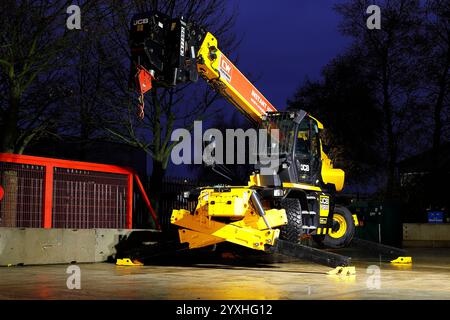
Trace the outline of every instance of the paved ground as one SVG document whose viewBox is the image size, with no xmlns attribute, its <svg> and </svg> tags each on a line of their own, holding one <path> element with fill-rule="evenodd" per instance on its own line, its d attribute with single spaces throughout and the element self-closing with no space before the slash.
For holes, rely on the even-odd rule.
<svg viewBox="0 0 450 320">
<path fill-rule="evenodd" d="M 7 267 L 0 268 L 0 299 L 450 299 L 450 249 L 416 249 L 409 252 L 413 256 L 414 264 L 409 267 L 397 267 L 372 257 L 361 257 L 353 260 L 357 270 L 357 275 L 353 277 L 328 276 L 324 273 L 331 268 L 275 256 L 261 256 L 249 258 L 206 259 L 201 257 L 181 257 L 140 267 L 119 267 L 109 263 L 89 264 L 80 264 L 81 272 L 81 290 L 68 290 L 66 283 L 68 277 L 66 265 Z M 380 267 L 380 289 L 372 288 L 377 286 L 376 278 L 368 278 L 377 274 L 367 274 L 369 264 Z"/>
</svg>

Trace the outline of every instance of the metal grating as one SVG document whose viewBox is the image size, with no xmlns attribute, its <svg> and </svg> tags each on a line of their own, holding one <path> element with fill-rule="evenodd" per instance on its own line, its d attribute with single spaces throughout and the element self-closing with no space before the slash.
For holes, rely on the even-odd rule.
<svg viewBox="0 0 450 320">
<path fill-rule="evenodd" d="M 183 198 L 183 191 L 189 191 L 197 187 L 206 185 L 206 183 L 202 183 L 198 181 L 192 181 L 188 179 L 180 177 L 165 177 L 162 186 L 161 192 L 157 194 L 158 198 L 158 213 L 159 222 L 163 229 L 168 231 L 172 226 L 170 220 L 173 209 L 185 209 L 194 212 L 198 201 L 189 201 Z M 150 179 L 147 182 L 147 190 L 151 191 Z M 135 201 L 135 206 L 140 202 Z"/>
<path fill-rule="evenodd" d="M 0 184 L 3 188 L 5 192 L 3 200 L 0 203 L 0 227 L 12 227 L 35 228 L 42 227 L 42 216 L 43 204 L 44 182 L 45 168 L 42 166 L 21 164 L 0 162 Z"/>
<path fill-rule="evenodd" d="M 126 223 L 127 195 L 128 194 L 127 175 L 121 174 L 106 173 L 93 171 L 58 168 L 54 168 L 53 216 L 53 228 L 75 228 L 79 229 L 92 228 L 126 228 Z"/>
</svg>

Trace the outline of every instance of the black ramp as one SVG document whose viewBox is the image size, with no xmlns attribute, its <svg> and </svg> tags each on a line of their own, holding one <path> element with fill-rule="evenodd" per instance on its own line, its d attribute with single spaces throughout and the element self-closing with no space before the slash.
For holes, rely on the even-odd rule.
<svg viewBox="0 0 450 320">
<path fill-rule="evenodd" d="M 380 244 L 376 242 L 369 241 L 357 238 L 353 238 L 351 245 L 365 250 L 383 255 L 398 256 L 402 256 L 406 255 L 406 250 L 386 245 Z"/>
<path fill-rule="evenodd" d="M 305 260 L 335 268 L 339 266 L 349 266 L 351 262 L 351 258 L 349 257 L 322 250 L 299 244 L 293 243 L 288 241 L 277 239 L 275 246 L 270 247 L 269 252 L 281 254 L 286 256 L 293 257 Z"/>
</svg>

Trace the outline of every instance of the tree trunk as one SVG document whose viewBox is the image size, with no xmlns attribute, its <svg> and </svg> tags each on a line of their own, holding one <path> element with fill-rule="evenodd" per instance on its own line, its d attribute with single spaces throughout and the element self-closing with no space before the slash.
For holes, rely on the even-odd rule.
<svg viewBox="0 0 450 320">
<path fill-rule="evenodd" d="M 163 179 L 166 171 L 163 165 L 163 163 L 155 159 L 152 160 L 153 168 L 152 173 L 150 181 L 150 188 L 152 193 L 157 194 L 161 193 L 161 191 L 163 183 Z"/>
<path fill-rule="evenodd" d="M 439 155 L 441 140 L 441 133 L 442 129 L 441 114 L 442 106 L 441 104 L 437 104 L 434 110 L 434 126 L 432 152 L 432 171 L 434 172 L 438 171 L 439 163 Z"/>
<path fill-rule="evenodd" d="M 389 82 L 387 74 L 387 70 L 385 68 L 383 75 L 383 107 L 384 119 L 386 124 L 387 144 L 387 176 L 386 195 L 388 198 L 392 196 L 394 191 L 395 181 L 395 172 L 397 156 L 397 151 L 395 137 L 393 129 L 392 116 L 392 106 L 390 101 L 389 88 Z"/>
<path fill-rule="evenodd" d="M 397 157 L 397 150 L 395 138 L 393 131 L 391 109 L 386 115 L 387 129 L 387 142 L 388 146 L 387 153 L 388 158 L 387 171 L 387 182 L 386 193 L 387 197 L 391 197 L 394 192 L 396 175 L 395 174 L 396 165 Z"/>
<path fill-rule="evenodd" d="M 164 167 L 162 162 L 157 160 L 153 158 L 152 161 L 153 168 L 152 173 L 150 180 L 150 194 L 149 196 L 152 202 L 153 207 L 156 213 L 159 220 L 162 221 L 161 216 L 169 213 L 161 212 L 163 208 L 162 207 L 162 198 L 161 200 L 162 192 L 163 180 L 165 173 L 166 169 Z"/>
<path fill-rule="evenodd" d="M 18 181 L 17 172 L 13 171 L 3 171 L 0 182 L 4 190 L 4 196 L 0 203 L 0 227 L 8 227 L 13 228 L 17 226 L 17 209 L 18 205 L 17 201 L 18 193 Z"/>
<path fill-rule="evenodd" d="M 2 129 L 3 133 L 0 142 L 0 152 L 7 153 L 14 153 L 17 151 L 16 145 L 16 141 L 18 134 L 18 127 L 17 129 L 19 106 L 19 98 L 12 92 L 9 101 L 9 107 L 7 108 L 5 117 L 3 123 Z"/>
<path fill-rule="evenodd" d="M 432 152 L 432 170 L 433 174 L 437 174 L 438 170 L 439 152 L 441 142 L 442 128 L 442 124 L 441 115 L 444 103 L 444 100 L 447 92 L 448 79 L 447 79 L 450 66 L 450 49 L 449 49 L 445 66 L 443 69 L 441 76 L 439 80 L 439 92 L 434 108 L 434 112 L 433 116 L 434 120 L 434 124 Z"/>
</svg>

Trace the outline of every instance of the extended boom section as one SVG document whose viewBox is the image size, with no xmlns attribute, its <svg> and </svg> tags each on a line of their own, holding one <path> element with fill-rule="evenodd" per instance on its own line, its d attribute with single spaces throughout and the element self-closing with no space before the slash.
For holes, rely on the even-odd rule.
<svg viewBox="0 0 450 320">
<path fill-rule="evenodd" d="M 180 19 L 172 19 L 161 13 L 137 14 L 132 21 L 130 35 L 130 42 L 132 62 L 132 71 L 130 75 L 130 83 L 133 84 L 140 96 L 140 103 L 143 104 L 143 95 L 154 87 L 172 87 L 182 83 L 198 81 L 199 75 L 219 93 L 236 107 L 248 118 L 253 122 L 258 123 L 267 112 L 275 112 L 276 108 L 271 104 L 223 53 L 218 47 L 218 41 L 212 34 L 203 30 L 200 26 Z"/>
<path fill-rule="evenodd" d="M 278 111 L 263 95 L 218 48 L 218 41 L 212 34 L 208 32 L 205 37 L 203 42 L 198 52 L 197 58 L 198 62 L 197 67 L 199 74 L 211 85 L 246 116 L 254 122 L 259 123 L 263 117 L 269 112 L 273 112 Z"/>
</svg>

